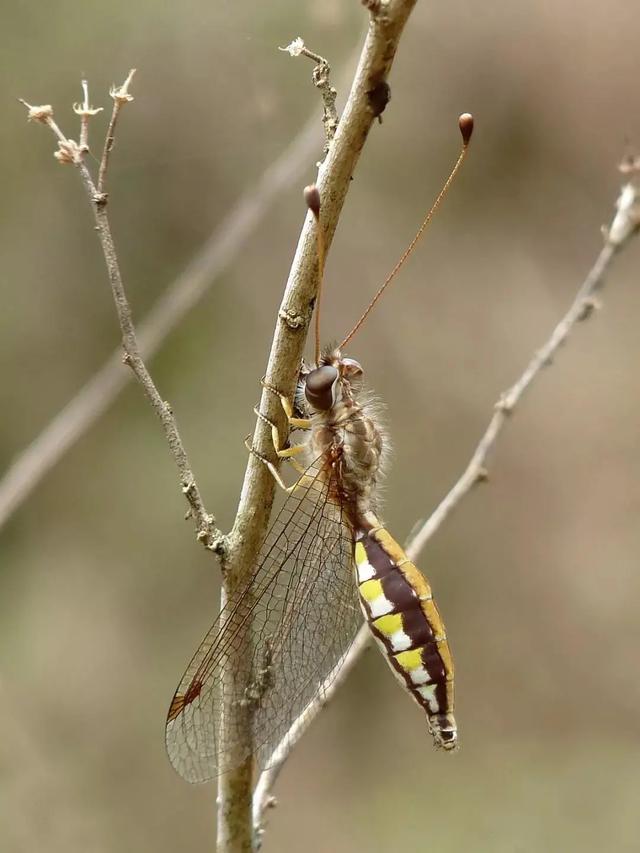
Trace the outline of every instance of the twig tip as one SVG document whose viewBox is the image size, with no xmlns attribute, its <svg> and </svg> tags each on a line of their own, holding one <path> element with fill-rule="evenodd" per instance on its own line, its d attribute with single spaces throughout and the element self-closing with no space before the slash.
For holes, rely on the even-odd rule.
<svg viewBox="0 0 640 853">
<path fill-rule="evenodd" d="M 134 97 L 129 93 L 128 89 L 136 72 L 136 68 L 132 68 L 129 72 L 123 84 L 118 87 L 113 84 L 110 88 L 109 93 L 111 98 L 118 103 L 122 104 L 133 101 Z"/>
<path fill-rule="evenodd" d="M 38 121 L 45 124 L 53 117 L 53 109 L 51 105 L 43 105 L 33 106 L 28 103 L 23 98 L 18 98 L 19 103 L 28 109 L 27 121 Z"/>
<path fill-rule="evenodd" d="M 288 52 L 290 56 L 295 57 L 299 56 L 303 53 L 305 49 L 305 45 L 304 40 L 300 37 L 296 37 L 290 44 L 284 47 L 279 47 L 278 49 L 283 52 Z"/>
</svg>

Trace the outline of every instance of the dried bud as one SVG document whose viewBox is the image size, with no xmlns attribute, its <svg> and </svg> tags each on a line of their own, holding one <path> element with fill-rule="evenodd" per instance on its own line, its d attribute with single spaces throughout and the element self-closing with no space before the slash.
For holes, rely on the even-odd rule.
<svg viewBox="0 0 640 853">
<path fill-rule="evenodd" d="M 373 88 L 367 90 L 367 95 L 369 104 L 374 116 L 380 118 L 388 103 L 391 97 L 391 90 L 389 84 L 383 80 L 376 84 Z"/>
<path fill-rule="evenodd" d="M 72 164 L 74 165 L 80 162 L 82 158 L 82 149 L 76 142 L 70 139 L 58 142 L 58 150 L 53 154 L 60 164 Z"/>
<path fill-rule="evenodd" d="M 278 49 L 284 52 L 288 52 L 292 57 L 296 57 L 301 55 L 305 49 L 305 43 L 301 37 L 296 37 L 290 44 L 283 48 Z"/>
<path fill-rule="evenodd" d="M 129 93 L 128 88 L 137 69 L 131 69 L 124 83 L 119 87 L 112 85 L 109 92 L 110 95 L 113 100 L 121 104 L 133 101 L 134 97 Z"/>
<path fill-rule="evenodd" d="M 20 99 L 20 101 L 28 110 L 28 121 L 38 121 L 45 124 L 53 117 L 53 109 L 51 105 L 30 106 L 25 100 Z"/>
<path fill-rule="evenodd" d="M 95 108 L 81 104 L 73 103 L 73 110 L 77 115 L 82 116 L 92 116 L 96 115 L 104 109 L 102 108 Z"/>
<path fill-rule="evenodd" d="M 305 203 L 314 215 L 316 219 L 319 219 L 321 203 L 320 194 L 317 185 L 313 184 L 305 187 L 304 192 Z"/>
<path fill-rule="evenodd" d="M 463 141 L 463 145 L 468 146 L 474 127 L 474 121 L 473 116 L 469 113 L 463 113 L 459 118 L 459 126 Z"/>
</svg>

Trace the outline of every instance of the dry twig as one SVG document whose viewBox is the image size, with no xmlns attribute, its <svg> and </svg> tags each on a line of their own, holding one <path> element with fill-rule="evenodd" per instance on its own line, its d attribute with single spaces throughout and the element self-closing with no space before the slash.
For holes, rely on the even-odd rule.
<svg viewBox="0 0 640 853">
<path fill-rule="evenodd" d="M 130 308 L 123 283 L 106 210 L 107 195 L 99 191 L 83 158 L 88 149 L 88 119 L 98 111 L 89 106 L 87 83 L 83 81 L 84 101 L 81 106 L 76 105 L 75 110 L 81 117 L 80 144 L 66 137 L 55 122 L 51 106 L 32 106 L 22 101 L 27 108 L 29 120 L 37 121 L 49 127 L 58 140 L 58 149 L 54 155 L 59 162 L 75 166 L 79 172 L 94 214 L 96 228 L 102 247 L 122 335 L 123 361 L 130 366 L 162 423 L 170 450 L 178 468 L 182 490 L 187 500 L 197 528 L 197 538 L 209 549 L 222 555 L 226 547 L 226 539 L 215 526 L 214 518 L 206 510 L 187 457 L 171 407 L 160 395 L 142 358 Z M 121 105 L 133 100 L 127 89 L 133 74 L 133 70 L 121 88 L 111 90 L 114 104 L 109 133 L 113 132 Z M 105 154 L 100 170 L 104 182 L 108 160 L 108 146 L 105 144 Z"/>
<path fill-rule="evenodd" d="M 605 233 L 605 243 L 570 307 L 541 349 L 536 352 L 520 377 L 500 398 L 494 408 L 494 414 L 471 459 L 462 475 L 429 518 L 412 537 L 406 548 L 409 558 L 415 560 L 451 512 L 472 489 L 475 484 L 487 478 L 486 463 L 505 423 L 526 391 L 545 366 L 549 365 L 558 350 L 566 340 L 577 323 L 590 317 L 596 305 L 595 296 L 603 288 L 607 272 L 614 257 L 640 228 L 640 189 L 634 182 L 624 184 L 616 204 L 616 212 L 610 227 Z M 254 828 L 258 842 L 263 832 L 265 811 L 275 804 L 272 788 L 291 752 L 309 726 L 345 681 L 369 642 L 371 634 L 368 626 L 364 623 L 341 664 L 328 675 L 315 698 L 295 721 L 271 756 L 268 769 L 261 774 L 254 792 L 253 809 Z"/>
<path fill-rule="evenodd" d="M 106 136 L 98 174 L 97 189 L 98 193 L 103 194 L 105 191 L 106 175 L 109 163 L 110 155 L 114 145 L 116 124 L 122 108 L 125 104 L 133 100 L 133 96 L 129 92 L 129 88 L 136 70 L 132 68 L 124 82 L 120 87 L 111 86 L 110 95 L 114 102 L 111 116 Z"/>
<path fill-rule="evenodd" d="M 331 142 L 335 135 L 338 126 L 339 118 L 336 107 L 337 90 L 330 84 L 330 66 L 327 60 L 306 47 L 302 38 L 298 37 L 291 42 L 287 47 L 279 49 L 295 57 L 302 55 L 315 62 L 312 78 L 314 84 L 320 92 L 323 100 L 323 122 L 326 139 L 323 152 L 324 157 L 328 153 Z"/>
<path fill-rule="evenodd" d="M 144 363 L 123 284 L 106 212 L 105 180 L 120 106 L 132 99 L 128 89 L 133 71 L 123 86 L 112 91 L 114 106 L 96 185 L 83 157 L 88 147 L 89 117 L 97 112 L 90 106 L 85 83 L 83 104 L 75 109 L 81 117 L 80 143 L 67 138 L 55 124 L 51 107 L 29 107 L 29 118 L 46 124 L 58 138 L 57 160 L 77 167 L 94 212 L 122 333 L 125 359 L 144 389 L 162 424 L 198 529 L 198 538 L 225 558 L 225 596 L 232 599 L 244 585 L 247 570 L 252 568 L 263 540 L 273 500 L 274 482 L 262 463 L 250 455 L 234 527 L 228 538 L 223 536 L 206 510 L 191 471 L 170 406 L 161 398 Z M 323 229 L 329 246 L 358 157 L 376 114 L 369 95 L 384 84 L 403 29 L 416 0 L 388 0 L 382 16 L 380 3 L 367 3 L 373 17 L 344 114 L 339 124 L 335 112 L 335 90 L 330 105 L 326 98 L 327 79 L 317 84 L 325 98 L 325 127 L 329 143 L 328 155 L 317 180 L 323 200 Z M 520 379 L 500 400 L 487 430 L 462 477 L 411 542 L 407 552 L 415 557 L 454 507 L 484 475 L 486 459 L 512 409 L 579 320 L 587 318 L 594 306 L 594 297 L 615 254 L 638 228 L 638 191 L 628 183 L 618 202 L 618 211 L 596 264 L 580 289 L 573 304 L 544 347 L 535 356 Z M 290 394 L 296 379 L 317 286 L 317 272 L 311 215 L 306 218 L 279 313 L 266 374 L 267 384 Z M 218 849 L 227 853 L 252 848 L 251 791 L 251 763 L 248 759 L 220 780 Z M 349 672 L 366 643 L 367 634 L 361 631 L 338 671 L 331 674 L 319 699 L 305 710 L 274 755 L 274 766 L 261 777 L 255 792 L 253 822 L 260 829 L 265 808 L 271 800 L 270 789 L 290 750 Z M 263 419 L 257 420 L 253 443 L 258 453 L 274 461 L 270 433 Z M 266 418 L 284 428 L 283 415 L 270 394 L 264 392 L 260 407 Z M 246 708 L 243 719 L 230 721 L 235 732 L 244 725 L 250 741 L 251 721 Z M 327 71 L 329 65 L 317 55 L 305 52 Z M 226 677 L 234 678 L 233 659 Z"/>
<path fill-rule="evenodd" d="M 318 145 L 316 110 L 285 150 L 241 197 L 223 222 L 205 243 L 182 274 L 170 285 L 138 327 L 138 342 L 141 355 L 146 361 L 156 353 L 170 333 L 207 292 L 222 273 L 228 268 L 258 224 L 272 208 L 273 200 L 301 179 Z M 43 430 L 14 460 L 0 481 L 0 530 L 26 500 L 44 477 L 76 442 L 112 404 L 133 374 L 122 370 L 121 351 L 118 347 L 94 375 L 52 419 Z M 348 67 L 354 66 L 359 50 L 353 60 L 346 63 Z"/>
<path fill-rule="evenodd" d="M 380 81 L 386 80 L 405 24 L 415 4 L 415 0 L 388 0 L 383 17 L 372 16 L 356 73 L 337 131 L 318 176 L 317 184 L 323 201 L 323 226 L 327 249 L 331 242 L 356 164 L 375 116 L 367 94 Z M 291 396 L 296 382 L 317 287 L 317 264 L 313 217 L 309 212 L 301 234 L 279 313 L 265 377 L 268 384 Z M 273 477 L 259 459 L 252 454 L 248 461 L 238 512 L 230 538 L 230 557 L 226 565 L 225 594 L 233 598 L 246 582 L 248 572 L 254 565 L 264 537 L 274 497 Z M 225 853 L 252 849 L 252 759 L 235 761 L 230 751 L 230 765 L 237 764 L 237 769 L 221 776 L 218 803 L 218 850 Z M 258 417 L 252 445 L 262 457 L 277 463 L 270 430 L 264 420 Z M 271 393 L 263 391 L 260 409 L 262 414 L 277 425 L 282 434 L 285 429 L 284 414 Z M 243 708 L 237 711 L 245 717 L 223 723 L 223 734 L 227 724 L 233 732 L 243 732 L 245 744 L 251 742 L 250 722 Z M 242 670 L 230 657 L 228 678 Z"/>
</svg>

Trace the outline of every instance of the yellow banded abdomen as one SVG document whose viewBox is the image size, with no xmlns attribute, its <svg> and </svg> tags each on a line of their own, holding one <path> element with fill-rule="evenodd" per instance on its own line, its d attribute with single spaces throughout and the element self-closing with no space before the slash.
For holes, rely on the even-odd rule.
<svg viewBox="0 0 640 853">
<path fill-rule="evenodd" d="M 454 715 L 454 667 L 443 623 L 433 599 L 429 584 L 401 547 L 383 527 L 356 531 L 355 558 L 356 577 L 361 607 L 371 629 L 394 673 L 426 713 L 430 730 L 437 746 L 452 750 L 457 744 L 457 731 Z"/>
</svg>

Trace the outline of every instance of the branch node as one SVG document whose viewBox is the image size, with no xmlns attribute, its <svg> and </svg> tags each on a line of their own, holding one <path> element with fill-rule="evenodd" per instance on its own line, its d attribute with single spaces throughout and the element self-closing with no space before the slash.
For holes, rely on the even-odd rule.
<svg viewBox="0 0 640 853">
<path fill-rule="evenodd" d="M 212 521 L 210 540 L 209 544 L 206 545 L 207 549 L 216 554 L 222 561 L 223 568 L 229 554 L 229 541 L 227 536 L 225 536 L 215 529 L 213 519 Z"/>
<path fill-rule="evenodd" d="M 509 392 L 504 392 L 495 405 L 495 410 L 502 413 L 506 416 L 510 416 L 513 412 L 515 404 Z"/>
<path fill-rule="evenodd" d="M 488 482 L 489 478 L 489 472 L 487 468 L 481 465 L 476 472 L 476 483 L 483 483 Z"/>
<path fill-rule="evenodd" d="M 374 19 L 378 18 L 381 14 L 385 5 L 384 0 L 361 0 L 362 4 L 369 12 L 373 20 Z"/>
<path fill-rule="evenodd" d="M 295 331 L 305 328 L 308 322 L 307 318 L 297 313 L 293 308 L 281 308 L 278 313 L 279 320 L 280 318 L 290 330 Z"/>
<path fill-rule="evenodd" d="M 596 311 L 602 309 L 602 302 L 595 295 L 584 299 L 582 306 L 582 310 L 580 314 L 577 318 L 578 323 L 586 320 Z"/>
</svg>

